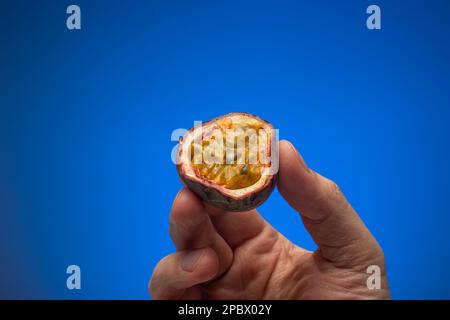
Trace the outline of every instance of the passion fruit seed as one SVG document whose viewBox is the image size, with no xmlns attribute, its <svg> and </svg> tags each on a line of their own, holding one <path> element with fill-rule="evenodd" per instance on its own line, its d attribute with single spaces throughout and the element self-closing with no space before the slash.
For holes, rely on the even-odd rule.
<svg viewBox="0 0 450 320">
<path fill-rule="evenodd" d="M 222 144 L 215 143 L 217 138 L 217 131 L 214 131 L 214 135 L 206 136 L 200 141 L 193 141 L 191 147 L 191 158 L 192 166 L 196 175 L 200 178 L 212 181 L 228 189 L 239 189 L 248 187 L 252 185 L 261 178 L 263 164 L 262 166 L 258 153 L 256 153 L 256 163 L 250 163 L 251 156 L 250 143 L 249 138 L 245 136 L 250 131 L 256 134 L 256 130 L 263 130 L 260 124 L 247 125 L 240 123 L 236 124 L 236 128 L 234 128 L 233 123 L 229 121 L 219 121 L 217 130 L 220 130 L 222 138 Z M 227 139 L 231 140 L 232 144 L 231 148 L 225 150 L 217 163 L 208 164 L 203 161 L 200 163 L 195 163 L 194 152 L 199 152 L 204 153 L 204 148 L 214 146 L 213 152 L 219 153 L 221 148 L 227 145 Z M 234 156 L 231 163 L 227 163 L 227 155 L 230 151 Z M 256 146 L 252 149 L 257 149 L 261 142 L 256 135 Z M 238 141 L 244 141 L 239 145 Z"/>
</svg>

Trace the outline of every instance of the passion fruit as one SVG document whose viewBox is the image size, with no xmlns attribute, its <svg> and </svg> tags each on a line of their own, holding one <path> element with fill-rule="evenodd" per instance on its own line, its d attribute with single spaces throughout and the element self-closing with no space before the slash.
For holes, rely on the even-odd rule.
<svg viewBox="0 0 450 320">
<path fill-rule="evenodd" d="M 272 192 L 276 183 L 278 168 L 278 148 L 276 132 L 272 125 L 268 122 L 248 113 L 231 113 L 195 126 L 186 132 L 179 142 L 177 154 L 177 171 L 184 185 L 206 202 L 216 207 L 229 211 L 245 211 L 255 208 L 264 202 Z"/>
</svg>

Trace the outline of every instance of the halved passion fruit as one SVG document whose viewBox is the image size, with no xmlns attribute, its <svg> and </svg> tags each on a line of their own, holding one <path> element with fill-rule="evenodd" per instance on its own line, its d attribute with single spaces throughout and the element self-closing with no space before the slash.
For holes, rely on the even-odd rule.
<svg viewBox="0 0 450 320">
<path fill-rule="evenodd" d="M 278 166 L 278 150 L 275 131 L 271 124 L 253 115 L 246 113 L 231 113 L 195 126 L 187 132 L 179 142 L 177 160 L 177 169 L 180 177 L 184 184 L 206 202 L 228 211 L 245 211 L 255 208 L 264 202 L 272 192 L 276 182 Z"/>
</svg>

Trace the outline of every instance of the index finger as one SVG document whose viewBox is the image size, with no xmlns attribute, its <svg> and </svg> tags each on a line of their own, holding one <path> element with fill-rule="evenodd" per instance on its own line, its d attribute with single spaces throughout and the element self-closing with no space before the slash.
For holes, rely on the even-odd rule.
<svg viewBox="0 0 450 320">
<path fill-rule="evenodd" d="M 233 255 L 231 249 L 220 235 L 216 231 L 204 206 L 201 200 L 188 189 L 182 189 L 175 198 L 172 208 L 169 220 L 169 229 L 170 235 L 178 251 L 183 250 L 190 250 L 210 247 L 215 251 L 219 258 L 220 264 L 220 272 L 226 270 L 231 263 Z"/>
</svg>

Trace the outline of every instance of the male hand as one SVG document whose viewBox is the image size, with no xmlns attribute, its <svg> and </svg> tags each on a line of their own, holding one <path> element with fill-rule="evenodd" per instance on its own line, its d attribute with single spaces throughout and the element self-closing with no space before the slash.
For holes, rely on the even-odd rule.
<svg viewBox="0 0 450 320">
<path fill-rule="evenodd" d="M 187 189 L 181 190 L 174 201 L 170 217 L 170 234 L 177 250 L 161 260 L 155 268 L 148 288 L 154 299 L 389 299 L 389 292 L 383 251 L 341 192 L 335 183 L 309 169 L 301 156 L 289 142 L 281 140 L 278 189 L 287 202 L 300 213 L 304 225 L 318 246 L 315 252 L 308 251 L 292 243 L 265 221 L 256 210 L 240 213 L 228 213 L 212 207 L 204 203 Z M 381 289 L 370 290 L 367 286 L 367 269 L 371 264 L 381 267 Z"/>
</svg>

